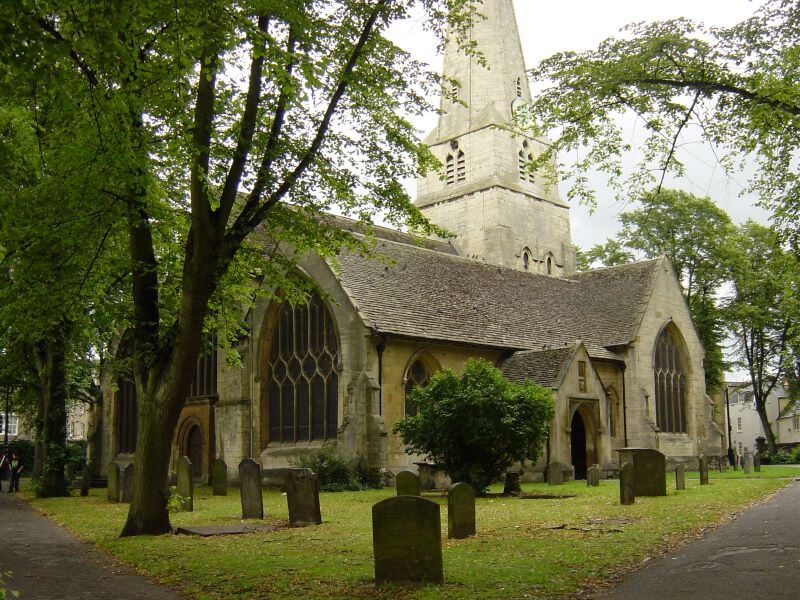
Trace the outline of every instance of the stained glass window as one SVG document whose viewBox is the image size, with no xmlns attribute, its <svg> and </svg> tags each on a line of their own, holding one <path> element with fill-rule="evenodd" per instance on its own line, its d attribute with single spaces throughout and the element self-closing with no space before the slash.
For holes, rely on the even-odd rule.
<svg viewBox="0 0 800 600">
<path fill-rule="evenodd" d="M 657 424 L 659 429 L 666 432 L 687 433 L 686 399 L 686 376 L 683 366 L 684 362 L 680 350 L 669 329 L 665 329 L 659 336 L 656 342 L 654 371 Z"/>
</svg>

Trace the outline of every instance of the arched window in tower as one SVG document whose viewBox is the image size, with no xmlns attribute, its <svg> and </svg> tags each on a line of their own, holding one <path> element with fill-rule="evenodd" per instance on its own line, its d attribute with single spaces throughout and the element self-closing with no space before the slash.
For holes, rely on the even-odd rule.
<svg viewBox="0 0 800 600">
<path fill-rule="evenodd" d="M 522 78 L 518 77 L 516 80 L 516 97 L 521 99 L 523 94 L 522 89 Z"/>
<path fill-rule="evenodd" d="M 522 266 L 525 271 L 529 271 L 531 266 L 532 256 L 530 251 L 527 247 L 523 248 L 521 255 L 522 257 Z"/>
<path fill-rule="evenodd" d="M 466 182 L 466 166 L 465 155 L 463 151 L 459 150 L 457 155 L 456 172 L 456 178 L 458 183 Z"/>
<path fill-rule="evenodd" d="M 670 327 L 666 327 L 656 340 L 654 356 L 654 376 L 657 425 L 660 430 L 666 432 L 687 433 L 686 396 L 686 384 L 685 361 L 677 341 Z"/>
<path fill-rule="evenodd" d="M 534 184 L 534 173 L 528 169 L 528 165 L 533 161 L 533 155 L 530 150 L 528 141 L 527 140 L 523 142 L 523 146 L 518 155 L 519 176 L 522 181 L 527 181 Z"/>
<path fill-rule="evenodd" d="M 453 185 L 456 179 L 455 172 L 455 160 L 453 154 L 448 154 L 446 158 L 445 164 L 446 174 L 446 181 L 447 185 Z"/>
<path fill-rule="evenodd" d="M 546 271 L 547 275 L 552 275 L 554 274 L 554 270 L 555 262 L 553 256 L 550 254 L 548 254 L 546 260 Z"/>
<path fill-rule="evenodd" d="M 286 301 L 281 305 L 272 331 L 267 361 L 268 425 L 268 443 L 281 442 L 287 443 L 335 439 L 337 434 L 338 416 L 338 342 L 332 317 L 321 297 L 315 292 L 305 305 L 294 305 Z"/>
<path fill-rule="evenodd" d="M 411 392 L 415 387 L 423 387 L 427 385 L 430 379 L 431 374 L 437 370 L 434 359 L 429 356 L 426 358 L 427 353 L 423 352 L 422 355 L 415 359 L 408 368 L 404 380 L 404 387 L 405 404 L 404 411 L 406 416 L 412 416 L 417 414 L 417 407 L 412 404 L 408 399 Z"/>
</svg>

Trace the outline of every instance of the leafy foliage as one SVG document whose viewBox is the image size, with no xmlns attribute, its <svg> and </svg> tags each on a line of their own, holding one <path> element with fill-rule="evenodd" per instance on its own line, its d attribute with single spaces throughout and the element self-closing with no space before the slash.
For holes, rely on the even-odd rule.
<svg viewBox="0 0 800 600">
<path fill-rule="evenodd" d="M 350 462 L 340 457 L 333 448 L 326 446 L 312 453 L 298 457 L 296 461 L 297 466 L 301 468 L 308 468 L 317 475 L 320 490 L 329 492 L 358 491 L 363 489 L 355 471 Z"/>
<path fill-rule="evenodd" d="M 394 426 L 394 431 L 402 436 L 408 451 L 424 455 L 444 469 L 454 482 L 468 482 L 480 493 L 501 476 L 513 463 L 528 460 L 535 462 L 540 456 L 553 414 L 551 391 L 529 382 L 520 385 L 508 381 L 499 370 L 483 359 L 470 359 L 465 365 L 463 375 L 459 376 L 449 369 L 436 373 L 425 387 L 415 387 L 407 400 L 417 407 L 417 414 L 403 418 Z"/>
</svg>

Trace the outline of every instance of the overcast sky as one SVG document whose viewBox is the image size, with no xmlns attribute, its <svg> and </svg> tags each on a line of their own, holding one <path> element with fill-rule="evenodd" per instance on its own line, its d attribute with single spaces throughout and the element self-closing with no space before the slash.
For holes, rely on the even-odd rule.
<svg viewBox="0 0 800 600">
<path fill-rule="evenodd" d="M 667 1 L 637 0 L 513 0 L 528 68 L 559 50 L 589 50 L 605 38 L 613 36 L 625 25 L 634 22 L 686 17 L 711 25 L 731 25 L 751 15 L 762 0 L 671 0 Z M 747 178 L 746 173 L 727 177 L 716 164 L 713 152 L 702 144 L 692 144 L 680 150 L 679 158 L 687 165 L 687 178 L 668 182 L 669 187 L 678 187 L 699 195 L 708 195 L 740 222 L 748 218 L 766 221 L 766 213 L 753 206 L 753 199 L 739 197 Z M 571 212 L 573 240 L 579 247 L 586 248 L 613 235 L 618 228 L 616 217 L 625 207 L 615 202 L 609 193 L 603 193 L 603 179 L 597 178 L 599 209 L 591 216 L 586 207 L 574 205 Z M 421 23 L 411 20 L 402 26 L 401 43 L 418 58 L 428 61 L 437 69 L 441 68 L 441 56 L 436 56 L 434 40 L 422 30 Z M 417 124 L 427 134 L 435 121 L 435 114 Z M 566 191 L 563 183 L 560 187 L 563 197 Z"/>
</svg>

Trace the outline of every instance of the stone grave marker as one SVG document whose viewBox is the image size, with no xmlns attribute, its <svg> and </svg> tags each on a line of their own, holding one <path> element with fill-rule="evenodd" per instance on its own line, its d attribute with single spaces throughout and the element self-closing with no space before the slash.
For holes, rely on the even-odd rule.
<svg viewBox="0 0 800 600">
<path fill-rule="evenodd" d="M 122 502 L 130 503 L 133 495 L 134 477 L 134 463 L 129 463 L 122 473 L 121 480 Z"/>
<path fill-rule="evenodd" d="M 178 460 L 177 465 L 177 493 L 181 498 L 179 510 L 189 512 L 193 511 L 193 489 L 192 464 L 189 458 L 185 456 L 181 456 Z"/>
<path fill-rule="evenodd" d="M 242 519 L 263 519 L 264 515 L 263 510 L 263 502 L 261 486 L 261 469 L 259 464 L 250 458 L 246 458 L 241 461 L 238 468 L 239 472 L 242 515 Z"/>
<path fill-rule="evenodd" d="M 84 497 L 88 496 L 89 492 L 91 479 L 88 464 L 84 464 L 82 470 L 81 486 L 80 491 L 80 496 Z"/>
<path fill-rule="evenodd" d="M 421 496 L 421 485 L 419 476 L 411 471 L 401 471 L 395 476 L 396 486 L 396 494 L 399 496 Z"/>
<path fill-rule="evenodd" d="M 753 455 L 753 468 L 754 472 L 761 472 L 761 457 L 759 452 L 755 452 Z"/>
<path fill-rule="evenodd" d="M 118 465 L 112 461 L 107 468 L 107 497 L 110 502 L 119 502 L 121 497 L 120 478 L 120 471 Z"/>
<path fill-rule="evenodd" d="M 620 503 L 623 505 L 631 505 L 635 503 L 635 472 L 633 462 L 625 462 L 620 469 Z"/>
<path fill-rule="evenodd" d="M 723 456 L 719 456 L 719 471 L 722 472 L 726 472 L 728 468 L 728 461 L 727 457 Z"/>
<path fill-rule="evenodd" d="M 665 455 L 655 449 L 641 448 L 624 448 L 619 450 L 620 456 L 620 463 L 632 462 L 634 469 L 635 496 L 666 496 L 666 460 Z"/>
<path fill-rule="evenodd" d="M 586 480 L 587 486 L 600 486 L 600 469 L 599 465 L 593 465 L 587 469 L 587 473 Z"/>
<path fill-rule="evenodd" d="M 308 468 L 292 468 L 287 471 L 286 478 L 287 501 L 290 525 L 296 527 L 321 524 L 321 514 L 319 498 L 318 480 L 316 475 Z"/>
<path fill-rule="evenodd" d="M 505 495 L 510 495 L 521 494 L 520 476 L 520 472 L 506 472 L 503 493 Z"/>
<path fill-rule="evenodd" d="M 216 459 L 212 465 L 212 494 L 215 496 L 227 496 L 227 488 L 228 480 L 226 463 L 220 459 Z"/>
<path fill-rule="evenodd" d="M 475 535 L 476 531 L 476 521 L 475 492 L 472 486 L 466 483 L 461 482 L 451 486 L 448 493 L 448 538 L 460 539 Z"/>
<path fill-rule="evenodd" d="M 745 450 L 743 458 L 743 468 L 744 474 L 750 474 L 752 470 L 753 462 L 752 455 L 749 450 Z"/>
<path fill-rule="evenodd" d="M 705 455 L 700 455 L 698 460 L 698 464 L 700 480 L 700 485 L 709 485 L 709 472 L 708 457 Z"/>
<path fill-rule="evenodd" d="M 676 490 L 686 490 L 685 477 L 685 468 L 683 464 L 678 464 L 675 469 L 676 483 Z"/>
<path fill-rule="evenodd" d="M 394 582 L 443 583 L 443 574 L 440 509 L 438 504 L 420 496 L 402 495 L 386 499 L 374 505 L 372 509 L 373 544 L 376 583 Z"/>
<path fill-rule="evenodd" d="M 558 485 L 563 484 L 563 477 L 562 466 L 560 462 L 555 461 L 549 463 L 547 469 L 548 473 L 548 481 L 549 485 Z"/>
</svg>

